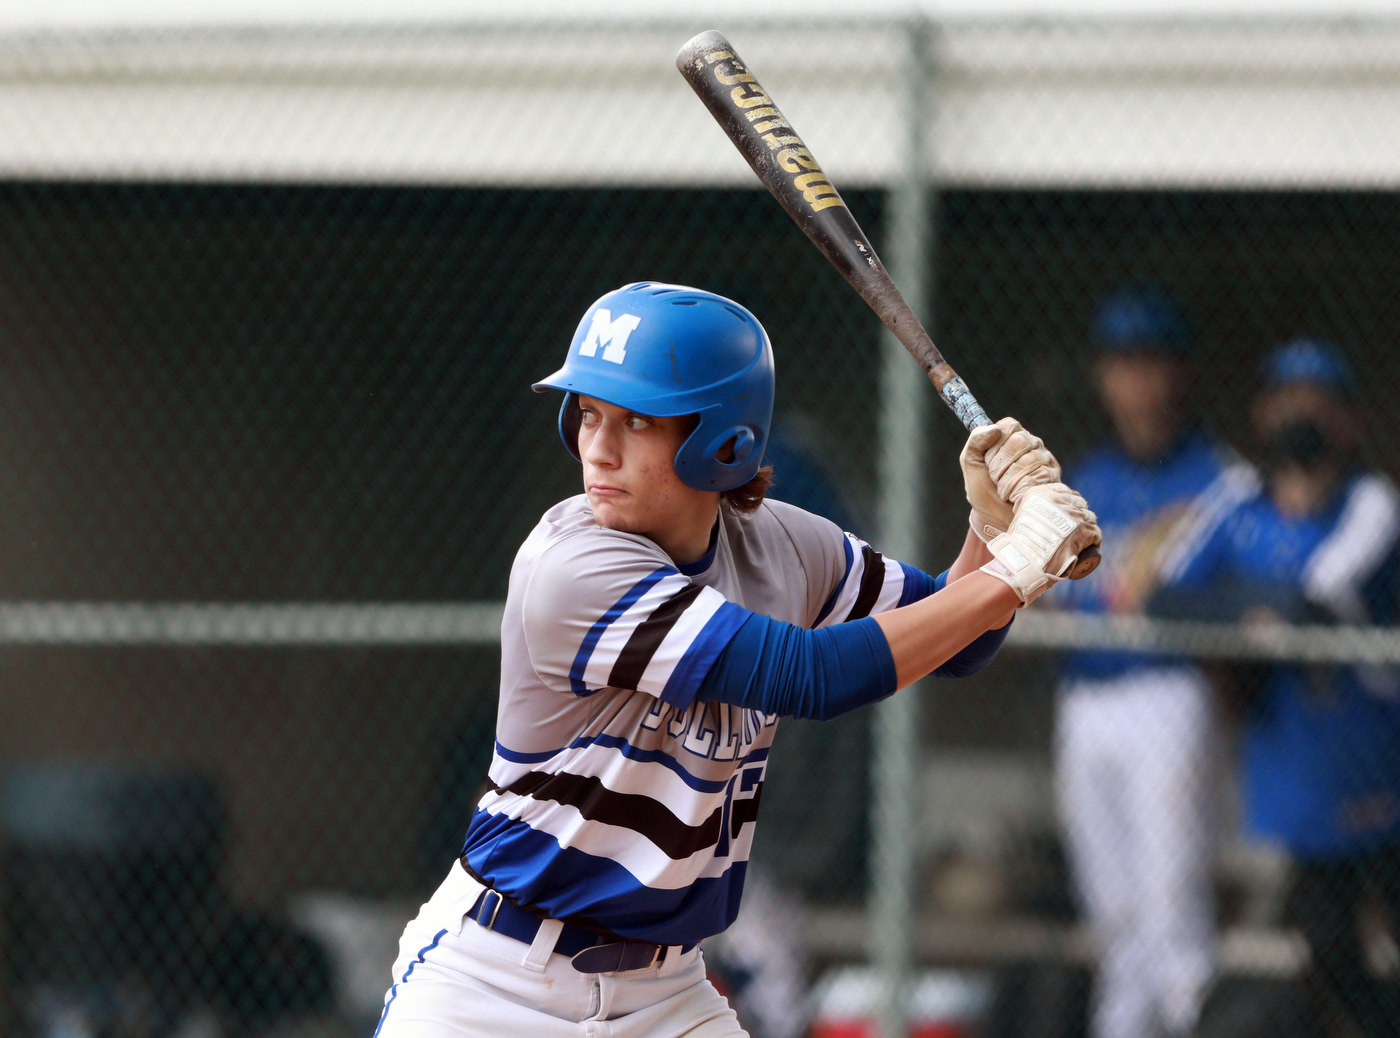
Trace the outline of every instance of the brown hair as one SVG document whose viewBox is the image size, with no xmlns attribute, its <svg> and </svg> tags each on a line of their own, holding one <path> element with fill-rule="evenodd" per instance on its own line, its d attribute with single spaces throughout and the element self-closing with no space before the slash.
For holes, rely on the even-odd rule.
<svg viewBox="0 0 1400 1038">
<path fill-rule="evenodd" d="M 751 514 L 761 505 L 767 492 L 772 484 L 774 471 L 772 465 L 765 465 L 760 468 L 754 476 L 741 486 L 722 492 L 722 501 L 739 514 Z"/>
</svg>

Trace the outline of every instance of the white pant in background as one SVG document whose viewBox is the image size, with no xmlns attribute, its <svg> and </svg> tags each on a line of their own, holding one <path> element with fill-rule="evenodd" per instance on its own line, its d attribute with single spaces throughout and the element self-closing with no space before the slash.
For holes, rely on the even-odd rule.
<svg viewBox="0 0 1400 1038">
<path fill-rule="evenodd" d="M 404 931 L 376 1038 L 721 1038 L 746 1038 L 728 1002 L 707 979 L 699 947 L 685 953 L 671 947 L 661 962 L 650 968 L 619 973 L 585 974 L 575 970 L 568 957 L 550 952 L 559 924 L 545 922 L 533 946 L 478 926 L 466 916 L 484 887 L 456 863 L 451 873 Z"/>
<path fill-rule="evenodd" d="M 1212 877 L 1218 741 L 1209 689 L 1203 675 L 1189 667 L 1141 669 L 1111 680 L 1068 682 L 1059 693 L 1056 774 L 1071 872 L 1099 953 L 1090 1033 L 1096 1038 L 1134 1038 L 1189 1033 L 1217 966 Z"/>
</svg>

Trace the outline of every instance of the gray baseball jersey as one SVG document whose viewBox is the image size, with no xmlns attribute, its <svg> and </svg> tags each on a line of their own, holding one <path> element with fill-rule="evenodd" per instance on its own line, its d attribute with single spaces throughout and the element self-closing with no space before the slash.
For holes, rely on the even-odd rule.
<svg viewBox="0 0 1400 1038">
<path fill-rule="evenodd" d="M 821 517 L 773 500 L 746 517 L 724 508 L 708 555 L 691 565 L 677 566 L 652 540 L 596 526 L 586 498 L 580 495 L 551 508 L 524 543 L 513 565 L 503 622 L 500 702 L 490 788 L 479 801 L 466 838 L 463 857 L 470 869 L 500 892 L 547 915 L 634 939 L 689 944 L 725 929 L 737 913 L 776 716 L 694 697 L 710 666 L 751 612 L 810 628 L 863 617 L 901 604 L 906 570 Z"/>
</svg>

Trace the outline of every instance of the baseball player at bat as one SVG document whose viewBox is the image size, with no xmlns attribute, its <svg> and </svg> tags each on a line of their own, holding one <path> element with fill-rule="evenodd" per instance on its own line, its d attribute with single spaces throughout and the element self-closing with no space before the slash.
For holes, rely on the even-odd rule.
<svg viewBox="0 0 1400 1038">
<path fill-rule="evenodd" d="M 602 296 L 583 315 L 562 367 L 533 387 L 563 393 L 557 425 L 565 446 L 581 465 L 583 492 L 549 509 L 518 551 L 505 602 L 495 754 L 459 860 L 404 933 L 376 1035 L 386 1038 L 490 1036 L 650 1038 L 742 1036 L 746 1033 L 725 999 L 707 979 L 700 945 L 737 916 L 774 729 L 782 716 L 829 719 L 888 696 L 918 678 L 967 676 L 992 660 L 1015 612 L 1056 583 L 1078 553 L 1101 539 L 1094 515 L 1080 495 L 1059 481 L 1055 458 L 1012 420 L 985 428 L 964 455 L 965 482 L 983 519 L 949 568 L 937 577 L 892 559 L 821 517 L 764 497 L 773 472 L 762 464 L 773 407 L 774 367 L 769 337 L 754 315 L 731 299 L 680 285 L 637 282 Z"/>
</svg>

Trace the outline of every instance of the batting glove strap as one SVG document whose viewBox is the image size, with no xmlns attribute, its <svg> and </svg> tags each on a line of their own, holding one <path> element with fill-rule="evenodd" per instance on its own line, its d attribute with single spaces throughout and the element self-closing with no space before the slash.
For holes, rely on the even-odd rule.
<svg viewBox="0 0 1400 1038">
<path fill-rule="evenodd" d="M 974 508 L 969 515 L 969 525 L 972 530 L 984 544 L 988 544 L 994 538 L 1007 532 L 1006 525 L 995 521 Z"/>
<path fill-rule="evenodd" d="M 994 559 L 980 568 L 985 572 L 1005 582 L 1015 590 L 1023 605 L 1029 604 L 1066 573 L 1075 556 L 1062 550 L 1081 523 L 1066 511 L 1039 494 L 1028 494 L 1023 497 L 1007 531 L 991 538 L 986 544 Z"/>
</svg>

